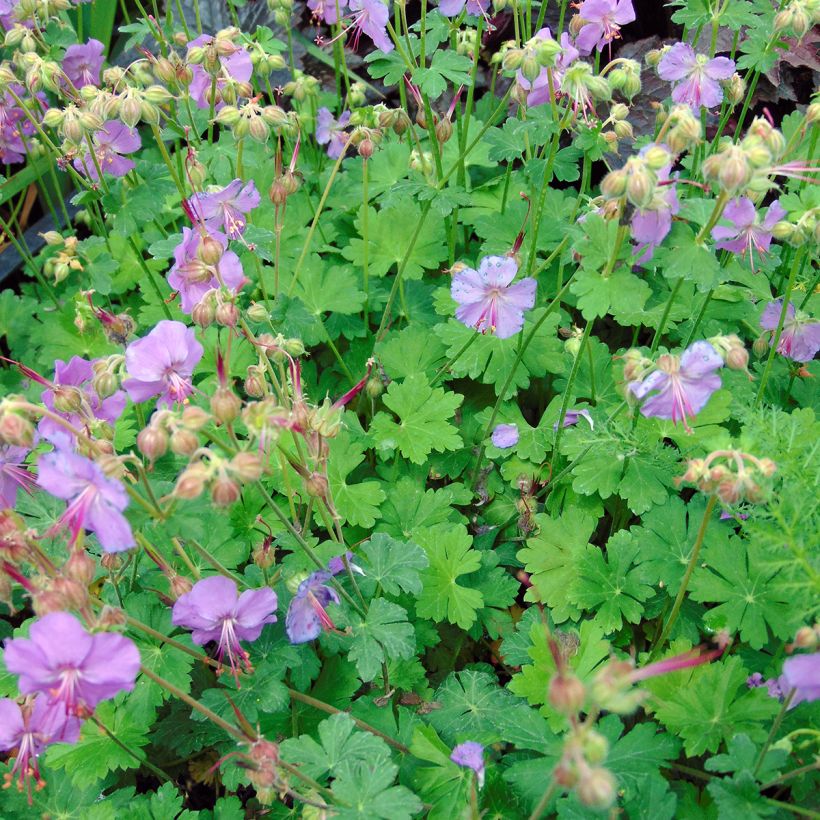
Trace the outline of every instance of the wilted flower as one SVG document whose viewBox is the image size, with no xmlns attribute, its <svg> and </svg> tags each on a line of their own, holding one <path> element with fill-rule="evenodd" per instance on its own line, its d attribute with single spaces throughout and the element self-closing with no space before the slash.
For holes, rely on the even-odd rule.
<svg viewBox="0 0 820 820">
<path fill-rule="evenodd" d="M 754 255 L 755 251 L 762 256 L 768 252 L 771 243 L 773 226 L 787 214 L 777 199 L 770 205 L 764 218 L 760 221 L 753 202 L 744 196 L 728 202 L 722 214 L 723 218 L 732 223 L 731 227 L 719 225 L 712 229 L 712 237 L 717 240 L 715 248 L 724 249 L 743 256 L 748 252 L 751 266 L 754 271 Z"/>
<path fill-rule="evenodd" d="M 793 303 L 789 303 L 777 350 L 780 354 L 798 362 L 811 362 L 820 348 L 820 322 L 814 320 L 801 310 L 796 309 Z M 774 333 L 778 325 L 782 308 L 782 300 L 777 300 L 766 306 L 760 320 L 760 325 L 765 330 L 772 331 L 771 344 L 774 340 Z"/>
<path fill-rule="evenodd" d="M 204 235 L 195 229 L 183 228 L 182 240 L 174 250 L 175 262 L 168 274 L 168 282 L 180 295 L 180 307 L 183 312 L 190 314 L 208 291 L 224 286 L 236 294 L 246 280 L 239 257 L 232 251 L 227 250 L 227 240 L 224 234 L 218 233 Z M 211 243 L 218 243 L 223 251 L 215 263 L 203 259 L 203 244 L 207 241 Z"/>
<path fill-rule="evenodd" d="M 594 429 L 594 423 L 588 410 L 584 409 L 579 410 L 568 410 L 565 414 L 562 427 L 575 426 L 579 420 L 582 416 L 590 426 L 591 429 Z M 558 422 L 556 421 L 553 425 L 553 430 L 558 430 Z"/>
<path fill-rule="evenodd" d="M 333 576 L 332 571 L 320 570 L 313 573 L 299 585 L 298 589 L 288 608 L 285 625 L 289 640 L 295 644 L 308 642 L 318 637 L 324 629 L 336 629 L 325 608 L 330 603 L 339 603 L 338 593 L 327 583 Z"/>
<path fill-rule="evenodd" d="M 25 459 L 29 452 L 28 448 L 4 444 L 0 444 L 0 509 L 15 508 L 18 490 L 21 486 L 26 492 L 30 492 L 35 483 L 35 479 L 25 466 Z"/>
<path fill-rule="evenodd" d="M 95 363 L 74 355 L 68 362 L 56 359 L 52 385 L 41 393 L 41 400 L 46 407 L 69 422 L 73 427 L 83 430 L 90 430 L 99 420 L 113 426 L 121 415 L 127 402 L 125 391 L 117 390 L 105 399 L 101 399 L 93 385 Z M 52 419 L 43 416 L 38 425 L 38 433 L 44 438 L 60 446 L 73 445 L 74 437 L 70 431 Z"/>
<path fill-rule="evenodd" d="M 41 693 L 53 706 L 62 705 L 64 713 L 83 716 L 91 713 L 100 701 L 113 698 L 119 691 L 132 691 L 140 665 L 140 655 L 134 643 L 122 635 L 111 633 L 88 633 L 77 618 L 67 612 L 52 612 L 35 621 L 30 628 L 29 638 L 16 638 L 5 641 L 4 661 L 8 671 L 19 676 L 18 687 L 23 694 Z"/>
<path fill-rule="evenodd" d="M 7 698 L 0 699 L 0 751 L 8 752 L 17 748 L 13 767 L 6 777 L 6 785 L 10 786 L 16 777 L 20 792 L 26 787 L 30 778 L 34 779 L 36 789 L 43 785 L 39 768 L 38 759 L 46 747 L 54 743 L 74 743 L 78 740 L 81 722 L 77 717 L 67 714 L 64 710 L 51 707 L 44 696 L 39 696 L 20 705 L 17 701 Z"/>
<path fill-rule="evenodd" d="M 479 789 L 483 787 L 485 778 L 484 749 L 483 745 L 474 741 L 467 741 L 455 746 L 450 756 L 451 761 L 460 766 L 471 769 L 475 772 Z"/>
<path fill-rule="evenodd" d="M 172 615 L 172 624 L 192 629 L 192 641 L 200 645 L 213 641 L 217 642 L 217 658 L 221 664 L 226 656 L 232 674 L 236 677 L 242 667 L 247 673 L 251 671 L 248 654 L 240 645 L 240 640 L 252 642 L 259 637 L 264 626 L 277 620 L 274 614 L 277 604 L 276 593 L 268 587 L 245 590 L 240 594 L 234 581 L 221 575 L 216 575 L 198 581 L 190 591 L 180 596 L 174 605 Z"/>
<path fill-rule="evenodd" d="M 493 445 L 500 449 L 507 449 L 515 446 L 519 440 L 519 433 L 517 424 L 499 424 L 493 429 L 491 438 Z"/>
<path fill-rule="evenodd" d="M 516 79 L 520 87 L 529 92 L 527 96 L 527 105 L 531 107 L 542 104 L 550 103 L 550 93 L 549 74 L 547 68 L 542 67 L 539 74 L 534 81 L 530 82 L 523 74 L 521 70 L 517 71 Z M 560 39 L 561 52 L 557 58 L 554 67 L 550 69 L 552 73 L 552 82 L 554 94 L 558 94 L 566 68 L 579 57 L 579 51 L 573 46 L 568 33 L 563 32 Z M 549 27 L 544 27 L 534 34 L 534 39 L 553 40 Z"/>
<path fill-rule="evenodd" d="M 723 92 L 718 81 L 730 79 L 735 71 L 735 62 L 725 57 L 717 57 L 710 59 L 704 54 L 696 54 L 691 46 L 685 43 L 676 43 L 662 57 L 658 65 L 658 73 L 661 78 L 673 82 L 672 99 L 676 102 L 688 104 L 693 110 L 699 111 L 702 105 L 711 110 L 723 101 Z"/>
<path fill-rule="evenodd" d="M 316 139 L 319 145 L 327 145 L 327 155 L 333 159 L 337 159 L 342 153 L 349 137 L 343 130 L 348 124 L 351 116 L 349 111 L 343 112 L 337 121 L 328 108 L 322 106 L 317 113 L 316 134 Z"/>
<path fill-rule="evenodd" d="M 333 556 L 328 562 L 327 567 L 332 575 L 337 575 L 347 570 L 342 556 Z M 348 551 L 345 556 L 352 572 L 362 575 L 365 574 L 363 570 L 353 562 L 354 557 L 353 553 Z"/>
<path fill-rule="evenodd" d="M 466 5 L 467 14 L 474 16 L 481 16 L 485 14 L 490 4 L 490 0 L 440 0 L 438 7 L 441 14 L 450 17 L 454 17 L 460 14 Z"/>
<path fill-rule="evenodd" d="M 126 367 L 129 377 L 122 383 L 133 402 L 139 403 L 159 395 L 158 406 L 168 406 L 175 403 L 182 403 L 193 391 L 191 379 L 194 368 L 203 356 L 203 347 L 196 339 L 194 330 L 177 321 L 162 320 L 145 336 L 131 343 L 126 350 L 125 357 Z"/>
<path fill-rule="evenodd" d="M 98 164 L 101 171 L 121 178 L 135 167 L 133 160 L 121 155 L 133 153 L 141 148 L 141 140 L 137 131 L 116 120 L 110 120 L 99 130 L 93 134 L 92 141 L 96 163 L 88 152 L 74 160 L 74 167 L 79 172 L 84 173 L 94 181 L 99 181 Z"/>
<path fill-rule="evenodd" d="M 695 416 L 706 404 L 714 391 L 721 387 L 721 379 L 716 372 L 725 362 L 708 341 L 698 341 L 693 344 L 679 357 L 667 354 L 659 357 L 656 370 L 641 381 L 629 382 L 628 391 L 636 398 L 642 401 L 641 412 L 644 416 L 681 421 L 688 432 L 692 432 L 687 420 Z"/>
<path fill-rule="evenodd" d="M 247 223 L 246 215 L 260 203 L 260 195 L 252 180 L 244 184 L 242 180 L 236 179 L 223 188 L 211 190 L 203 193 L 196 193 L 187 201 L 194 216 L 203 223 L 205 228 L 210 232 L 224 231 L 230 239 L 238 239 L 245 230 Z"/>
<path fill-rule="evenodd" d="M 38 462 L 37 485 L 53 496 L 68 501 L 67 508 L 49 532 L 52 534 L 63 527 L 69 528 L 73 542 L 85 528 L 95 533 L 105 552 L 125 551 L 135 545 L 131 527 L 122 512 L 128 505 L 127 493 L 120 483 L 107 477 L 96 463 L 81 455 L 63 449 L 42 455 Z"/>
<path fill-rule="evenodd" d="M 451 286 L 451 296 L 458 304 L 455 317 L 462 323 L 483 333 L 490 332 L 503 339 L 514 335 L 522 329 L 524 322 L 524 311 L 534 307 L 537 283 L 535 279 L 528 277 L 511 284 L 518 271 L 518 265 L 512 257 L 488 256 L 482 259 L 478 271 L 468 268 L 463 268 L 454 274 Z"/>
<path fill-rule="evenodd" d="M 219 54 L 219 72 L 216 83 L 217 96 L 227 83 L 228 78 L 236 82 L 249 83 L 253 73 L 253 66 L 250 55 L 247 50 L 237 46 L 231 54 Z M 189 87 L 189 91 L 198 108 L 205 109 L 210 109 L 209 96 L 213 82 L 212 76 L 200 64 L 191 64 L 190 68 L 192 72 L 192 80 Z M 203 34 L 188 43 L 188 51 L 194 48 L 203 48 L 210 47 L 215 40 L 211 35 Z M 218 96 L 214 106 L 216 111 L 220 110 L 224 104 Z"/>
<path fill-rule="evenodd" d="M 67 47 L 62 63 L 63 70 L 74 87 L 79 89 L 89 85 L 98 86 L 100 81 L 100 71 L 104 61 L 105 47 L 102 42 L 92 38 L 85 44 L 74 44 Z"/>
<path fill-rule="evenodd" d="M 584 22 L 574 42 L 582 54 L 590 54 L 595 47 L 601 52 L 606 45 L 619 38 L 621 26 L 633 22 L 636 18 L 632 0 L 584 0 L 578 7 L 578 18 Z"/>
</svg>

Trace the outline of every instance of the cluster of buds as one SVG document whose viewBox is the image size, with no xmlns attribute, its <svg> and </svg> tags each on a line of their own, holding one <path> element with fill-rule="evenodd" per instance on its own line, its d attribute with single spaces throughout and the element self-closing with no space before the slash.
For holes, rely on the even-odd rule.
<svg viewBox="0 0 820 820">
<path fill-rule="evenodd" d="M 59 248 L 56 255 L 49 258 L 44 265 L 44 273 L 54 278 L 55 283 L 59 283 L 66 279 L 71 271 L 83 271 L 83 264 L 78 254 L 78 239 L 74 236 L 64 237 L 56 231 L 49 231 L 40 235 L 49 247 Z"/>
<path fill-rule="evenodd" d="M 215 323 L 223 327 L 235 327 L 239 318 L 239 310 L 235 304 L 236 296 L 226 288 L 212 288 L 207 291 L 196 305 L 192 309 L 191 317 L 195 324 L 202 328 L 206 328 Z"/>
<path fill-rule="evenodd" d="M 720 335 L 709 338 L 708 341 L 721 357 L 728 368 L 734 370 L 745 372 L 751 379 L 751 375 L 748 372 L 748 367 L 749 355 L 741 339 L 735 334 Z"/>
<path fill-rule="evenodd" d="M 294 4 L 294 0 L 267 0 L 268 9 L 273 13 L 274 19 L 277 25 L 283 28 L 289 28 L 291 16 Z"/>
<path fill-rule="evenodd" d="M 85 136 L 103 127 L 105 121 L 101 115 L 89 109 L 79 109 L 75 104 L 69 104 L 63 109 L 52 108 L 46 111 L 43 118 L 43 124 L 48 127 L 56 129 L 60 135 L 74 145 L 78 145 L 84 140 Z"/>
<path fill-rule="evenodd" d="M 624 362 L 624 380 L 628 383 L 635 381 L 640 381 L 648 374 L 655 369 L 655 365 L 653 361 L 645 356 L 640 350 L 634 348 L 627 351 L 623 354 L 622 358 Z"/>
<path fill-rule="evenodd" d="M 82 548 L 72 550 L 67 560 L 54 576 L 41 576 L 32 595 L 32 605 L 36 614 L 41 617 L 49 612 L 62 611 L 67 609 L 82 610 L 89 606 L 90 600 L 88 588 L 94 579 L 97 570 L 96 563 Z"/>
<path fill-rule="evenodd" d="M 216 116 L 216 121 L 221 125 L 229 127 L 237 140 L 249 137 L 257 142 L 266 143 L 272 133 L 293 135 L 298 127 L 293 114 L 287 114 L 280 106 L 270 105 L 259 106 L 253 99 L 241 106 L 225 105 Z"/>
<path fill-rule="evenodd" d="M 629 107 L 622 103 L 616 103 L 611 106 L 609 116 L 604 125 L 611 123 L 612 127 L 612 132 L 615 138 L 613 141 L 616 151 L 618 140 L 628 139 L 632 139 L 633 135 L 633 129 L 631 123 L 626 119 L 629 115 Z"/>
<path fill-rule="evenodd" d="M 17 0 L 15 11 L 15 16 L 22 21 L 29 21 L 39 24 L 44 30 L 46 21 L 73 7 L 70 0 Z"/>
<path fill-rule="evenodd" d="M 779 34 L 790 34 L 801 40 L 812 28 L 820 22 L 820 4 L 815 0 L 791 0 L 785 8 L 781 9 L 775 17 L 774 24 L 774 31 Z"/>
<path fill-rule="evenodd" d="M 261 77 L 267 77 L 271 72 L 283 70 L 287 64 L 283 57 L 277 53 L 269 53 L 258 43 L 253 43 L 246 47 L 253 65 Z M 292 0 L 286 0 L 292 4 Z"/>
<path fill-rule="evenodd" d="M 241 451 L 229 459 L 223 458 L 210 449 L 199 449 L 194 455 L 194 459 L 183 471 L 178 478 L 173 493 L 173 497 L 189 500 L 197 499 L 206 488 L 210 489 L 211 500 L 217 507 L 228 507 L 239 499 L 241 492 L 241 485 L 257 481 L 263 473 L 263 466 L 260 456 L 254 452 Z"/>
<path fill-rule="evenodd" d="M 623 58 L 619 58 L 609 63 L 613 66 L 608 74 L 609 84 L 612 90 L 619 92 L 630 102 L 641 92 L 641 68 L 640 63 L 634 60 Z"/>
<path fill-rule="evenodd" d="M 376 146 L 382 141 L 382 134 L 380 130 L 363 126 L 357 126 L 349 135 L 349 143 L 353 146 L 357 148 L 359 155 L 365 159 L 369 159 L 372 155 Z"/>
<path fill-rule="evenodd" d="M 543 68 L 554 67 L 558 56 L 562 53 L 562 48 L 559 42 L 551 38 L 534 37 L 524 43 L 522 48 L 510 48 L 506 50 L 502 60 L 502 68 L 507 71 L 520 71 L 527 81 L 533 82 L 538 78 Z"/>
<path fill-rule="evenodd" d="M 764 490 L 761 484 L 765 484 L 775 473 L 777 469 L 775 462 L 768 458 L 762 458 L 737 450 L 719 450 L 711 453 L 704 459 L 691 459 L 687 461 L 687 469 L 684 475 L 675 479 L 676 484 L 685 483 L 694 484 L 702 492 L 715 495 L 724 504 L 733 505 L 745 500 L 752 503 L 760 502 L 765 496 Z"/>
<path fill-rule="evenodd" d="M 170 449 L 176 455 L 191 457 L 199 449 L 200 443 L 198 433 L 210 420 L 209 414 L 204 409 L 190 404 L 181 411 L 161 410 L 152 415 L 149 425 L 139 432 L 136 442 L 138 449 L 152 463 L 163 456 Z"/>
<path fill-rule="evenodd" d="M 318 79 L 297 69 L 293 74 L 293 79 L 283 86 L 283 93 L 294 98 L 297 102 L 302 102 L 310 98 L 314 98 L 318 96 L 321 85 Z"/>
<path fill-rule="evenodd" d="M 702 166 L 702 171 L 705 178 L 719 186 L 722 191 L 731 196 L 738 195 L 747 188 L 752 180 L 754 169 L 747 151 L 742 145 L 737 145 L 728 139 L 722 142 L 715 153 L 705 159 Z"/>
<path fill-rule="evenodd" d="M 168 87 L 180 90 L 187 89 L 193 79 L 193 73 L 191 69 L 176 52 L 172 51 L 166 56 L 161 56 L 152 60 L 153 73 L 157 79 Z"/>
<path fill-rule="evenodd" d="M 700 143 L 702 138 L 702 125 L 689 106 L 684 104 L 679 104 L 674 106 L 668 111 L 661 106 L 658 110 L 658 118 L 662 119 L 661 129 L 657 141 L 665 143 L 674 153 L 679 154 L 692 149 Z"/>
<path fill-rule="evenodd" d="M 775 238 L 797 247 L 809 243 L 815 243 L 820 244 L 820 206 L 790 213 L 791 219 L 778 221 L 773 227 L 772 233 Z"/>
<path fill-rule="evenodd" d="M 3 42 L 4 47 L 17 49 L 20 53 L 37 52 L 39 45 L 32 29 L 19 23 L 14 23 L 11 28 L 6 31 Z"/>
<path fill-rule="evenodd" d="M 389 109 L 384 106 L 373 107 L 377 114 L 379 126 L 384 129 L 390 129 L 399 136 L 402 136 L 412 124 L 409 116 L 404 109 Z"/>
<path fill-rule="evenodd" d="M 210 39 L 201 45 L 188 48 L 187 58 L 189 63 L 202 66 L 205 70 L 212 74 L 217 73 L 221 68 L 220 58 L 234 55 L 241 47 L 234 42 L 242 34 L 237 27 L 229 27 L 220 30 Z"/>
<path fill-rule="evenodd" d="M 62 83 L 65 76 L 59 64 L 52 60 L 46 60 L 42 58 L 35 52 L 17 54 L 16 62 L 24 74 L 24 83 L 29 92 L 35 93 L 41 90 L 46 90 L 56 94 L 60 92 Z"/>
<path fill-rule="evenodd" d="M 643 209 L 650 208 L 658 194 L 659 183 L 658 172 L 672 162 L 672 156 L 664 146 L 655 144 L 644 150 L 641 155 L 630 157 L 622 168 L 613 170 L 604 177 L 601 184 L 601 192 L 606 200 L 625 200 L 636 208 Z"/>
<path fill-rule="evenodd" d="M 566 789 L 573 789 L 582 805 L 593 809 L 602 810 L 607 808 L 614 802 L 617 792 L 617 783 L 613 774 L 601 764 L 605 762 L 609 749 L 609 744 L 605 737 L 586 723 L 572 727 L 566 737 L 562 756 L 553 773 L 553 777 L 558 784 Z"/>
<path fill-rule="evenodd" d="M 141 122 L 157 126 L 160 122 L 161 106 L 167 105 L 174 97 L 165 87 L 158 85 L 151 85 L 147 88 L 143 89 L 132 86 L 128 86 L 121 92 L 113 96 L 120 121 L 127 126 L 133 128 Z"/>
</svg>

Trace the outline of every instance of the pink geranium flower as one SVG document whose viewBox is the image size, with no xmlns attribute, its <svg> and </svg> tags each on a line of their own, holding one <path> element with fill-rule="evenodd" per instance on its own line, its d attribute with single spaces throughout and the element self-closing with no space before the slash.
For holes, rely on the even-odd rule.
<svg viewBox="0 0 820 820">
<path fill-rule="evenodd" d="M 25 459 L 29 452 L 27 448 L 5 444 L 0 444 L 0 509 L 15 508 L 18 491 L 21 488 L 30 493 L 35 483 L 35 479 L 25 465 Z"/>
<path fill-rule="evenodd" d="M 519 69 L 515 78 L 519 86 L 529 92 L 527 98 L 527 106 L 531 107 L 549 103 L 550 99 L 549 74 L 547 68 L 542 68 L 538 76 L 534 81 L 530 82 Z M 567 32 L 561 34 L 560 42 L 562 50 L 556 61 L 555 66 L 551 69 L 553 90 L 556 95 L 560 92 L 561 84 L 566 68 L 579 57 L 579 51 L 573 45 Z M 533 39 L 548 40 L 553 40 L 549 27 L 545 27 L 536 32 Z"/>
<path fill-rule="evenodd" d="M 204 349 L 196 339 L 194 330 L 177 321 L 161 320 L 148 335 L 131 343 L 126 350 L 125 357 L 126 369 L 130 377 L 123 382 L 123 387 L 134 402 L 139 403 L 159 395 L 158 406 L 166 406 L 184 402 L 193 391 L 191 379 L 194 368 L 202 357 Z"/>
<path fill-rule="evenodd" d="M 658 73 L 661 78 L 673 83 L 672 98 L 676 102 L 688 104 L 695 112 L 699 112 L 702 106 L 711 109 L 719 105 L 723 99 L 723 91 L 718 81 L 730 79 L 735 71 L 735 62 L 725 57 L 716 57 L 710 60 L 706 55 L 696 54 L 691 46 L 685 43 L 675 43 L 662 57 L 658 65 Z"/>
<path fill-rule="evenodd" d="M 731 223 L 731 226 L 719 225 L 712 229 L 712 237 L 717 240 L 715 248 L 728 250 L 743 257 L 748 252 L 751 266 L 754 271 L 754 251 L 763 256 L 767 254 L 772 240 L 772 227 L 787 214 L 777 199 L 770 205 L 763 220 L 759 220 L 758 214 L 752 201 L 744 196 L 729 202 L 723 212 L 723 218 Z"/>
<path fill-rule="evenodd" d="M 226 656 L 232 673 L 236 678 L 241 668 L 251 671 L 248 653 L 239 645 L 241 640 L 251 642 L 259 637 L 265 624 L 276 622 L 275 610 L 277 605 L 276 593 L 268 587 L 244 590 L 240 595 L 235 581 L 220 575 L 216 575 L 198 581 L 189 592 L 182 595 L 173 606 L 172 624 L 192 629 L 192 641 L 200 645 L 213 641 L 217 642 L 217 657 L 221 664 Z"/>
<path fill-rule="evenodd" d="M 636 18 L 632 0 L 584 0 L 578 7 L 578 17 L 585 22 L 576 38 L 575 43 L 581 54 L 590 54 L 595 47 L 601 52 L 607 44 L 620 37 L 620 28 L 624 25 L 633 22 Z"/>
<path fill-rule="evenodd" d="M 790 303 L 787 308 L 786 316 L 777 349 L 780 354 L 797 362 L 808 362 L 812 361 L 820 348 L 820 323 Z M 782 300 L 778 300 L 767 305 L 760 319 L 760 324 L 763 329 L 771 332 L 770 345 L 774 342 L 774 333 L 779 323 L 780 315 L 782 311 Z"/>
<path fill-rule="evenodd" d="M 318 110 L 316 124 L 316 139 L 318 144 L 328 146 L 326 150 L 328 157 L 336 160 L 340 156 L 348 140 L 348 134 L 343 130 L 348 124 L 351 116 L 349 111 L 343 112 L 337 121 L 328 108 L 323 107 Z"/>
<path fill-rule="evenodd" d="M 96 39 L 91 39 L 85 44 L 73 44 L 67 48 L 62 63 L 63 70 L 75 89 L 79 89 L 89 85 L 98 86 L 100 81 L 100 73 L 104 60 L 105 45 Z"/>
<path fill-rule="evenodd" d="M 529 277 L 512 284 L 519 267 L 513 258 L 505 256 L 488 256 L 483 258 L 477 271 L 469 268 L 463 268 L 454 274 L 451 287 L 452 298 L 459 304 L 455 315 L 462 323 L 483 333 L 490 332 L 503 339 L 514 335 L 522 329 L 524 322 L 524 312 L 534 307 L 537 283 L 534 279 Z"/>
<path fill-rule="evenodd" d="M 358 47 L 359 37 L 363 33 L 368 36 L 376 47 L 384 53 L 389 53 L 394 49 L 394 45 L 387 32 L 387 24 L 389 20 L 389 11 L 387 5 L 381 0 L 350 0 L 349 8 L 353 13 L 353 23 L 351 27 L 354 31 L 352 41 L 354 49 Z"/>
<path fill-rule="evenodd" d="M 658 358 L 656 370 L 642 380 L 628 383 L 628 391 L 641 402 L 641 413 L 645 416 L 671 420 L 675 423 L 681 421 L 687 432 L 692 432 L 687 421 L 703 409 L 711 396 L 721 385 L 721 380 L 716 371 L 724 364 L 723 359 L 710 343 L 703 341 L 693 343 L 680 357 L 672 355 L 663 355 Z"/>
<path fill-rule="evenodd" d="M 103 128 L 94 133 L 92 141 L 97 164 L 88 152 L 74 160 L 74 166 L 77 171 L 85 174 L 94 181 L 99 181 L 97 163 L 102 172 L 117 177 L 122 177 L 135 167 L 135 162 L 122 154 L 130 154 L 140 149 L 141 140 L 137 131 L 116 120 L 110 120 L 104 124 Z"/>
<path fill-rule="evenodd" d="M 231 239 L 238 239 L 243 233 L 247 225 L 246 215 L 260 203 L 260 195 L 252 180 L 246 183 L 239 179 L 235 179 L 225 187 L 195 194 L 187 201 L 194 217 L 201 222 L 209 232 L 223 231 Z"/>
<path fill-rule="evenodd" d="M 133 547 L 135 543 L 130 525 L 122 513 L 128 505 L 128 494 L 119 482 L 106 476 L 97 464 L 84 456 L 64 450 L 57 450 L 41 456 L 38 462 L 37 485 L 53 496 L 68 502 L 66 509 L 49 533 L 51 534 L 64 527 L 69 529 L 72 541 L 76 541 L 82 531 L 87 529 L 96 535 L 105 552 L 119 552 Z"/>
<path fill-rule="evenodd" d="M 75 616 L 65 612 L 52 612 L 40 618 L 31 625 L 28 638 L 14 638 L 5 642 L 4 662 L 9 672 L 19 676 L 18 685 L 23 694 L 39 693 L 53 707 L 61 707 L 64 714 L 83 716 L 90 714 L 101 701 L 112 698 L 120 692 L 133 690 L 140 665 L 140 655 L 135 645 L 129 638 L 113 633 L 89 633 Z"/>
<path fill-rule="evenodd" d="M 460 14 L 466 5 L 467 14 L 474 16 L 481 16 L 485 14 L 490 4 L 490 0 L 440 0 L 438 7 L 441 14 L 450 17 L 454 17 Z"/>
</svg>

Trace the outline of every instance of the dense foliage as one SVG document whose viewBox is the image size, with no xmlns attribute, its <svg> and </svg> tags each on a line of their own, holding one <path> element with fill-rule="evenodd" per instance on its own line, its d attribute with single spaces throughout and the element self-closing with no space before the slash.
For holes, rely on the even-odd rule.
<svg viewBox="0 0 820 820">
<path fill-rule="evenodd" d="M 2 818 L 481 817 L 818 817 L 820 658 L 817 370 L 819 199 L 816 183 L 819 104 L 805 98 L 774 116 L 754 97 L 759 80 L 805 39 L 820 18 L 816 0 L 676 0 L 680 40 L 630 60 L 617 52 L 636 15 L 631 0 L 537 3 L 443 0 L 437 8 L 369 0 L 308 0 L 323 36 L 315 50 L 334 71 L 326 84 L 295 67 L 290 1 L 267 0 L 281 29 L 205 31 L 174 2 L 121 22 L 127 56 L 108 62 L 113 0 L 78 9 L 65 0 L 3 0 L 0 15 L 6 34 L 0 81 L 1 230 L 22 266 L 0 295 L 4 395 L 0 402 L 0 747 L 8 788 L 0 794 Z M 33 190 L 53 226 L 38 245 L 23 231 Z M 349 67 L 349 46 L 367 52 L 358 74 Z M 647 77 L 666 98 L 649 108 Z"/>
</svg>

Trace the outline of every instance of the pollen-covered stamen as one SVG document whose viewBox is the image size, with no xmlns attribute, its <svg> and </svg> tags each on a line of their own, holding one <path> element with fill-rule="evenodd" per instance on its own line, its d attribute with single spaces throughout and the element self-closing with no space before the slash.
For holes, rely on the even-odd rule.
<svg viewBox="0 0 820 820">
<path fill-rule="evenodd" d="M 171 369 L 164 374 L 168 388 L 167 393 L 174 403 L 183 403 L 194 390 L 189 380 L 181 377 L 175 370 Z"/>
</svg>

